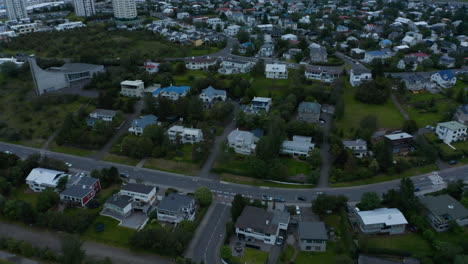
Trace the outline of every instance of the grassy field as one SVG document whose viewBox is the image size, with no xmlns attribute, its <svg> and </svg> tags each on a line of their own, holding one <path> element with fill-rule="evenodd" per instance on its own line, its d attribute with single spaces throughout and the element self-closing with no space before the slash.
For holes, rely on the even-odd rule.
<svg viewBox="0 0 468 264">
<path fill-rule="evenodd" d="M 430 165 L 425 166 L 412 168 L 403 172 L 403 173 L 389 175 L 381 174 L 370 178 L 354 181 L 348 182 L 332 183 L 330 187 L 346 187 L 364 185 L 371 184 L 388 181 L 414 176 L 431 172 L 432 171 L 438 170 L 437 166 L 434 164 Z"/>
<path fill-rule="evenodd" d="M 303 251 L 299 252 L 294 262 L 296 264 L 308 264 L 312 263 L 329 264 L 334 264 L 335 262 L 335 258 L 336 254 L 333 249 L 334 247 L 333 243 L 328 242 L 330 243 L 327 243 L 327 251 L 325 252 L 305 252 Z"/>
<path fill-rule="evenodd" d="M 298 188 L 302 189 L 303 188 L 312 188 L 315 186 L 313 185 L 295 185 L 278 183 L 265 181 L 262 180 L 249 177 L 242 176 L 229 174 L 225 173 L 221 173 L 221 180 L 227 182 L 235 183 L 240 184 L 256 186 L 272 187 L 279 188 L 293 188 L 297 189 Z"/>
<path fill-rule="evenodd" d="M 56 152 L 58 152 L 73 155 L 87 157 L 91 156 L 96 153 L 96 151 L 90 150 L 69 146 L 64 145 L 60 146 L 55 143 L 56 142 L 52 142 L 49 146 L 48 150 Z"/>
<path fill-rule="evenodd" d="M 287 157 L 283 157 L 282 159 L 288 168 L 289 175 L 291 176 L 295 176 L 299 174 L 303 174 L 306 175 L 311 173 L 312 172 L 312 168 L 310 164 L 306 161 L 298 160 L 293 158 Z"/>
<path fill-rule="evenodd" d="M 264 77 L 255 77 L 251 83 L 252 87 L 255 91 L 257 96 L 270 97 L 270 95 L 273 99 L 278 98 L 283 98 L 287 96 L 288 89 L 289 85 L 289 79 L 268 79 Z"/>
<path fill-rule="evenodd" d="M 39 195 L 39 193 L 36 193 L 30 190 L 28 185 L 24 184 L 21 186 L 13 189 L 12 193 L 10 193 L 10 199 L 15 199 L 22 200 L 30 204 L 35 207 L 36 206 Z"/>
<path fill-rule="evenodd" d="M 109 217 L 99 215 L 95 220 L 85 232 L 82 238 L 91 240 L 108 244 L 113 246 L 122 247 L 126 248 L 129 247 L 128 241 L 131 235 L 135 234 L 135 230 L 124 227 L 119 226 L 119 221 Z M 98 224 L 104 224 L 104 230 L 101 232 L 96 232 L 95 227 Z"/>
<path fill-rule="evenodd" d="M 367 237 L 367 240 L 369 247 L 376 248 L 383 248 L 388 249 L 401 250 L 410 252 L 419 256 L 430 255 L 432 254 L 432 249 L 429 243 L 425 240 L 419 235 L 414 233 L 409 233 L 404 235 L 382 236 L 377 236 Z"/>
<path fill-rule="evenodd" d="M 366 104 L 356 100 L 354 96 L 354 89 L 346 80 L 346 86 L 344 90 L 344 101 L 345 109 L 343 119 L 336 121 L 336 127 L 343 130 L 345 137 L 353 137 L 355 130 L 359 128 L 360 121 L 367 115 L 376 115 L 378 122 L 378 127 L 390 129 L 398 129 L 402 126 L 404 119 L 396 107 L 390 99 L 385 104 L 379 105 Z"/>
<path fill-rule="evenodd" d="M 245 248 L 245 251 L 243 255 L 240 259 L 236 258 L 241 262 L 239 263 L 248 264 L 265 264 L 268 258 L 268 253 L 263 251 L 258 250 L 249 248 Z"/>
<path fill-rule="evenodd" d="M 125 156 L 118 155 L 107 153 L 104 157 L 104 159 L 102 160 L 110 162 L 117 163 L 134 166 L 138 164 L 140 160 L 132 158 Z"/>
<path fill-rule="evenodd" d="M 287 245 L 281 254 L 278 261 L 278 264 L 289 264 L 291 259 L 295 252 L 295 248 L 293 246 L 289 245 Z"/>
<path fill-rule="evenodd" d="M 145 168 L 159 170 L 175 173 L 185 174 L 188 175 L 198 175 L 200 168 L 197 164 L 190 163 L 182 161 L 176 161 L 163 159 L 149 158 L 145 160 L 144 167 Z"/>
<path fill-rule="evenodd" d="M 193 82 L 193 80 L 200 79 L 202 79 L 206 77 L 207 73 L 206 71 L 194 70 L 187 70 L 184 74 L 180 75 L 173 75 L 174 83 L 174 85 L 188 85 L 190 86 Z"/>
</svg>

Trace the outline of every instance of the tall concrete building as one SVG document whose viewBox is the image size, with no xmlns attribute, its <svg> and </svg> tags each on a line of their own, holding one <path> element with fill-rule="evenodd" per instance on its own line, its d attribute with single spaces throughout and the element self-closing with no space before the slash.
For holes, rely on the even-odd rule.
<svg viewBox="0 0 468 264">
<path fill-rule="evenodd" d="M 93 15 L 96 13 L 95 8 L 95 1 L 93 0 L 74 0 L 74 4 L 75 14 L 80 17 L 88 17 Z"/>
<path fill-rule="evenodd" d="M 136 4 L 135 0 L 113 0 L 113 5 L 114 17 L 118 19 L 123 19 L 125 20 L 134 19 L 137 17 L 137 13 Z"/>
<path fill-rule="evenodd" d="M 5 0 L 6 7 L 9 20 L 18 20 L 26 18 L 28 18 L 27 10 L 25 4 L 24 0 Z"/>
</svg>

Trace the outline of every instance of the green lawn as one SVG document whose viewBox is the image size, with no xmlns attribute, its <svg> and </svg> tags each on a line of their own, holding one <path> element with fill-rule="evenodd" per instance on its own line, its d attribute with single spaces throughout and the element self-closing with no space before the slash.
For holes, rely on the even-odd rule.
<svg viewBox="0 0 468 264">
<path fill-rule="evenodd" d="M 188 175 L 198 175 L 200 168 L 197 164 L 190 163 L 182 161 L 167 160 L 165 159 L 147 158 L 143 166 L 145 168 L 164 171 L 175 173 L 178 173 Z"/>
<path fill-rule="evenodd" d="M 184 74 L 180 75 L 173 75 L 174 83 L 175 81 L 174 85 L 192 85 L 193 81 L 197 79 L 202 79 L 206 77 L 207 73 L 206 71 L 194 70 L 186 70 L 186 71 Z"/>
<path fill-rule="evenodd" d="M 268 79 L 263 76 L 261 77 L 252 77 L 253 80 L 251 84 L 252 87 L 256 93 L 256 96 L 269 97 L 271 96 L 274 100 L 275 98 L 280 99 L 280 98 L 284 99 L 287 95 L 290 80 L 286 79 Z M 289 74 L 291 75 L 291 71 Z"/>
<path fill-rule="evenodd" d="M 110 162 L 123 164 L 135 166 L 136 165 L 140 162 L 140 160 L 132 158 L 125 156 L 118 155 L 107 153 L 104 157 L 104 159 L 102 160 Z"/>
<path fill-rule="evenodd" d="M 424 166 L 412 168 L 403 172 L 403 173 L 388 175 L 384 174 L 380 174 L 371 178 L 359 180 L 348 182 L 332 183 L 330 187 L 346 187 L 364 185 L 377 183 L 394 180 L 406 177 L 409 177 L 424 174 L 429 172 L 438 170 L 437 166 L 434 164 Z"/>
<path fill-rule="evenodd" d="M 248 177 L 235 175 L 224 173 L 221 174 L 221 179 L 222 181 L 240 184 L 255 186 L 273 187 L 278 188 L 291 188 L 295 189 L 312 188 L 315 186 L 313 185 L 302 185 L 286 184 L 264 181 L 259 179 Z"/>
<path fill-rule="evenodd" d="M 39 195 L 39 193 L 36 193 L 30 190 L 29 186 L 25 184 L 21 186 L 13 189 L 13 190 L 10 194 L 10 199 L 15 199 L 22 200 L 30 204 L 35 207 L 36 206 Z"/>
<path fill-rule="evenodd" d="M 432 250 L 431 245 L 419 235 L 414 233 L 409 233 L 404 235 L 382 236 L 375 236 L 367 237 L 368 246 L 372 248 L 382 248 L 387 249 L 400 250 L 410 252 L 414 255 L 423 256 L 432 255 Z"/>
<path fill-rule="evenodd" d="M 258 250 L 250 248 L 245 248 L 245 251 L 243 255 L 240 259 L 236 258 L 237 259 L 243 264 L 265 264 L 268 258 L 268 252 Z"/>
<path fill-rule="evenodd" d="M 54 142 L 50 144 L 48 150 L 56 152 L 58 152 L 73 155 L 87 157 L 91 156 L 96 153 L 96 151 L 79 148 L 70 146 L 62 145 L 61 147 Z"/>
<path fill-rule="evenodd" d="M 86 231 L 83 235 L 83 238 L 91 240 L 108 244 L 114 246 L 127 248 L 129 245 L 128 243 L 129 239 L 136 231 L 132 229 L 124 227 L 118 226 L 119 221 L 109 217 L 100 215 L 95 220 Z M 101 232 L 96 232 L 95 227 L 98 224 L 104 224 L 104 230 Z"/>
<path fill-rule="evenodd" d="M 402 126 L 404 119 L 390 98 L 385 104 L 379 105 L 367 104 L 357 101 L 354 96 L 354 89 L 347 80 L 344 92 L 344 103 L 345 107 L 343 119 L 336 121 L 335 120 L 337 129 L 342 129 L 344 133 L 344 137 L 352 137 L 355 135 L 355 131 L 359 128 L 360 121 L 367 115 L 373 115 L 377 117 L 378 123 L 378 127 L 390 129 L 398 129 Z"/>
<path fill-rule="evenodd" d="M 330 215 L 326 215 L 323 217 L 323 221 L 324 221 L 326 225 L 332 227 L 337 228 L 339 227 L 341 218 L 340 215 L 336 214 L 332 214 Z"/>
<path fill-rule="evenodd" d="M 303 174 L 306 175 L 311 173 L 312 172 L 312 168 L 309 162 L 295 159 L 289 157 L 285 157 L 281 159 L 286 165 L 288 167 L 288 171 L 290 176 L 295 176 L 299 174 Z"/>
<path fill-rule="evenodd" d="M 327 251 L 325 252 L 306 252 L 302 251 L 298 253 L 297 257 L 295 259 L 294 264 L 310 264 L 314 263 L 327 264 L 335 264 L 335 258 L 336 254 L 333 249 L 334 247 L 333 243 L 329 242 L 328 244 L 327 242 Z"/>
<path fill-rule="evenodd" d="M 289 245 L 288 244 L 281 254 L 278 261 L 278 264 L 289 264 L 292 257 L 294 255 L 295 249 L 293 246 Z"/>
</svg>

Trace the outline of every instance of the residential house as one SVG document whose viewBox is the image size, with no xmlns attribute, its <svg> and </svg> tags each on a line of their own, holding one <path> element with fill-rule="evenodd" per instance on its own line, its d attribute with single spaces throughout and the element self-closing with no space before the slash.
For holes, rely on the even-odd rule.
<svg viewBox="0 0 468 264">
<path fill-rule="evenodd" d="M 405 58 L 411 58 L 415 59 L 417 63 L 422 63 L 424 60 L 429 59 L 429 55 L 425 53 L 420 53 L 420 52 L 418 53 L 412 53 L 405 55 Z"/>
<path fill-rule="evenodd" d="M 274 53 L 275 47 L 273 43 L 269 42 L 263 44 L 260 48 L 258 52 L 258 56 L 261 57 L 270 57 L 274 55 Z"/>
<path fill-rule="evenodd" d="M 153 96 L 154 97 L 158 97 L 160 96 L 171 100 L 174 101 L 178 100 L 181 97 L 185 97 L 190 89 L 192 87 L 188 86 L 168 86 L 170 87 L 159 88 L 152 92 Z"/>
<path fill-rule="evenodd" d="M 296 30 L 297 28 L 297 23 L 290 19 L 279 19 L 278 22 L 279 26 L 284 29 L 289 29 Z"/>
<path fill-rule="evenodd" d="M 460 226 L 464 226 L 468 225 L 468 209 L 464 207 L 461 203 L 456 200 L 451 196 L 447 194 L 444 194 L 436 196 L 425 196 L 420 198 L 421 203 L 425 209 L 425 215 L 426 219 L 431 225 L 435 230 L 439 232 L 448 230 L 450 221 L 454 221 Z"/>
<path fill-rule="evenodd" d="M 144 67 L 146 71 L 147 72 L 151 74 L 158 73 L 159 71 L 159 67 L 160 63 L 158 63 L 154 62 L 148 61 L 144 63 Z"/>
<path fill-rule="evenodd" d="M 334 67 L 312 66 L 306 66 L 305 71 L 305 77 L 308 79 L 316 80 L 328 83 L 330 83 L 334 81 L 339 78 L 341 73 L 341 69 L 339 68 Z"/>
<path fill-rule="evenodd" d="M 47 188 L 55 189 L 60 179 L 69 175 L 64 172 L 53 170 L 42 168 L 33 168 L 29 174 L 26 178 L 26 183 L 32 191 L 37 192 L 41 192 Z"/>
<path fill-rule="evenodd" d="M 240 239 L 245 240 L 248 238 L 254 239 L 270 245 L 274 245 L 281 231 L 286 231 L 289 224 L 290 216 L 288 212 L 278 211 L 269 212 L 262 208 L 246 206 L 237 220 L 235 224 L 235 230 L 236 234 Z"/>
<path fill-rule="evenodd" d="M 223 59 L 221 63 L 220 67 L 218 70 L 219 73 L 224 74 L 231 74 L 248 73 L 252 69 L 255 64 L 254 62 L 247 61 L 235 59 Z"/>
<path fill-rule="evenodd" d="M 338 25 L 336 31 L 339 33 L 345 33 L 350 31 L 350 29 L 346 26 L 342 25 Z"/>
<path fill-rule="evenodd" d="M 232 25 L 228 26 L 225 30 L 225 34 L 231 37 L 235 37 L 238 33 L 241 27 L 237 25 Z"/>
<path fill-rule="evenodd" d="M 239 53 L 244 54 L 246 54 L 249 48 L 251 48 L 253 50 L 255 47 L 254 43 L 250 42 L 247 42 L 243 43 L 239 45 L 239 50 L 238 48 Z"/>
<path fill-rule="evenodd" d="M 366 52 L 367 51 L 359 48 L 354 48 L 352 49 L 351 50 L 351 54 L 350 52 L 351 57 L 355 58 L 356 59 L 363 59 L 365 55 Z"/>
<path fill-rule="evenodd" d="M 300 221 L 298 225 L 298 230 L 299 242 L 301 251 L 305 251 L 324 252 L 326 251 L 327 242 L 328 238 L 327 231 L 324 223 L 320 222 Z"/>
<path fill-rule="evenodd" d="M 342 142 L 344 147 L 348 149 L 352 150 L 353 153 L 355 157 L 360 158 L 366 157 L 369 153 L 367 147 L 367 143 L 365 140 L 361 139 L 357 139 L 355 140 L 343 140 Z"/>
<path fill-rule="evenodd" d="M 217 62 L 217 59 L 215 58 L 192 58 L 194 59 L 189 59 L 185 61 L 185 65 L 187 69 L 194 70 L 208 70 L 210 66 L 215 66 Z"/>
<path fill-rule="evenodd" d="M 289 49 L 288 51 L 284 52 L 282 56 L 284 60 L 292 60 L 296 54 L 301 53 L 302 51 L 301 49 L 293 48 Z"/>
<path fill-rule="evenodd" d="M 227 97 L 227 94 L 225 90 L 220 90 L 216 89 L 211 86 L 210 86 L 207 88 L 202 90 L 202 91 L 199 96 L 200 99 L 205 103 L 211 103 L 214 101 L 226 101 Z"/>
<path fill-rule="evenodd" d="M 445 55 L 444 55 L 439 58 L 439 64 L 448 68 L 452 68 L 456 66 L 455 65 L 456 59 L 452 57 Z"/>
<path fill-rule="evenodd" d="M 321 110 L 321 106 L 319 103 L 313 102 L 301 102 L 298 107 L 298 114 L 297 119 L 303 121 L 310 123 L 316 123 L 319 121 L 320 117 Z"/>
<path fill-rule="evenodd" d="M 154 115 L 150 114 L 150 115 L 141 116 L 138 118 L 133 120 L 129 129 L 127 130 L 131 133 L 133 133 L 138 136 L 143 135 L 144 131 L 145 128 L 149 125 L 157 124 L 158 122 L 158 118 Z"/>
<path fill-rule="evenodd" d="M 208 18 L 206 21 L 207 24 L 210 25 L 213 30 L 215 30 L 219 24 L 221 28 L 224 28 L 224 22 L 219 18 Z"/>
<path fill-rule="evenodd" d="M 265 67 L 265 76 L 266 78 L 275 79 L 288 79 L 288 71 L 286 65 L 287 64 L 272 63 L 274 64 L 266 64 Z"/>
<path fill-rule="evenodd" d="M 368 211 L 361 211 L 357 208 L 355 208 L 355 212 L 357 223 L 361 231 L 366 234 L 378 234 L 387 233 L 390 235 L 401 234 L 405 232 L 405 228 L 408 223 L 406 219 L 402 213 L 398 209 L 394 208 L 380 208 Z"/>
<path fill-rule="evenodd" d="M 384 39 L 379 42 L 379 46 L 382 48 L 388 48 L 392 46 L 393 44 L 394 43 L 390 40 L 388 39 Z"/>
<path fill-rule="evenodd" d="M 432 90 L 435 88 L 435 84 L 433 83 L 422 75 L 418 74 L 413 74 L 415 75 L 407 75 L 402 78 L 402 82 L 404 82 L 406 89 L 410 90 L 411 91 Z"/>
<path fill-rule="evenodd" d="M 112 122 L 117 113 L 117 112 L 113 110 L 101 109 L 97 109 L 90 113 L 88 118 L 86 118 L 87 125 L 90 127 L 94 127 L 94 126 L 97 121 Z"/>
<path fill-rule="evenodd" d="M 440 52 L 445 53 L 447 54 L 452 53 L 457 51 L 457 47 L 454 43 L 444 40 L 440 42 Z"/>
<path fill-rule="evenodd" d="M 244 110 L 247 112 L 250 112 L 256 114 L 260 112 L 260 111 L 264 111 L 267 113 L 268 113 L 270 109 L 272 104 L 272 100 L 271 98 L 261 97 L 254 97 L 252 101 L 251 102 L 251 106 Z"/>
<path fill-rule="evenodd" d="M 149 204 L 151 204 L 156 200 L 156 196 L 157 188 L 154 186 L 147 185 L 134 183 L 128 183 L 124 185 L 123 185 L 119 193 L 119 195 L 124 196 L 128 196 L 132 197 L 134 202 L 141 202 Z"/>
<path fill-rule="evenodd" d="M 350 74 L 350 80 L 349 78 L 350 84 L 354 87 L 356 87 L 362 84 L 363 81 L 367 81 L 372 80 L 372 75 L 370 70 L 360 68 L 362 69 L 351 69 Z"/>
<path fill-rule="evenodd" d="M 465 125 L 467 125 L 468 123 L 468 104 L 464 104 L 466 105 L 461 105 L 456 108 L 456 110 L 454 118 L 457 121 Z"/>
<path fill-rule="evenodd" d="M 282 40 L 291 41 L 297 41 L 298 39 L 297 35 L 291 34 L 284 34 L 286 35 L 282 35 L 281 38 Z"/>
<path fill-rule="evenodd" d="M 459 122 L 455 121 L 450 121 L 448 122 L 438 123 L 435 132 L 439 139 L 442 139 L 444 143 L 449 144 L 453 142 L 463 141 L 466 140 L 467 132 L 467 126 Z"/>
<path fill-rule="evenodd" d="M 125 195 L 114 194 L 105 201 L 103 212 L 100 213 L 104 215 L 111 214 L 116 214 L 120 217 L 126 217 L 130 216 L 133 212 L 133 208 L 132 205 L 133 201 L 133 197 Z"/>
<path fill-rule="evenodd" d="M 170 142 L 174 143 L 179 142 L 183 144 L 194 144 L 203 141 L 203 133 L 201 129 L 188 128 L 181 126 L 177 125 L 173 125 L 175 126 L 170 127 L 167 132 L 169 137 Z"/>
<path fill-rule="evenodd" d="M 384 140 L 385 140 L 390 143 L 391 147 L 392 145 L 392 150 L 393 154 L 397 154 L 404 155 L 413 150 L 413 136 L 407 133 L 403 132 L 399 133 L 395 133 L 387 135 L 384 136 Z"/>
<path fill-rule="evenodd" d="M 290 155 L 294 157 L 296 157 L 309 158 L 311 152 L 314 148 L 315 144 L 313 143 L 312 142 L 312 138 L 310 137 L 299 136 L 295 135 L 294 137 L 293 135 L 293 140 L 284 140 L 281 146 L 280 151 L 281 154 Z"/>
<path fill-rule="evenodd" d="M 311 62 L 327 62 L 328 60 L 328 56 L 326 48 L 318 44 L 314 43 L 313 43 L 309 45 L 309 55 Z"/>
<path fill-rule="evenodd" d="M 60 200 L 83 207 L 87 205 L 95 196 L 101 189 L 100 180 L 92 177 L 69 177 L 67 186 L 65 190 L 60 193 Z"/>
<path fill-rule="evenodd" d="M 194 221 L 196 212 L 196 206 L 195 199 L 189 196 L 176 193 L 170 193 L 162 199 L 160 203 L 157 206 L 157 220 L 160 221 L 169 222 L 177 224 L 184 220 Z"/>
<path fill-rule="evenodd" d="M 190 16 L 191 15 L 187 12 L 179 12 L 181 13 L 177 13 L 177 19 L 181 20 L 185 18 L 189 18 Z"/>
<path fill-rule="evenodd" d="M 383 60 L 391 57 L 391 54 L 388 52 L 381 51 L 375 50 L 377 51 L 370 51 L 366 52 L 363 60 L 362 61 L 367 63 L 371 63 L 374 59 Z"/>
<path fill-rule="evenodd" d="M 237 129 L 230 132 L 227 139 L 229 147 L 233 148 L 236 153 L 241 154 L 248 155 L 252 154 L 255 150 L 256 146 L 257 141 L 258 142 L 259 138 L 255 136 L 252 132 L 248 131 L 242 131 L 238 129 Z"/>
<path fill-rule="evenodd" d="M 121 93 L 123 96 L 134 97 L 142 97 L 142 93 L 144 92 L 144 82 L 140 80 L 130 81 L 131 80 L 126 80 L 122 82 L 121 83 Z"/>
<path fill-rule="evenodd" d="M 410 46 L 410 47 L 415 45 L 418 43 L 423 41 L 423 35 L 419 33 L 410 31 L 411 32 L 407 32 L 405 36 L 402 40 L 401 42 L 402 44 Z"/>
<path fill-rule="evenodd" d="M 456 77 L 453 72 L 454 71 L 448 70 L 443 70 L 445 71 L 440 71 L 432 74 L 431 77 L 431 81 L 435 82 L 438 85 L 443 88 L 448 88 L 453 87 L 456 83 L 457 78 Z"/>
</svg>

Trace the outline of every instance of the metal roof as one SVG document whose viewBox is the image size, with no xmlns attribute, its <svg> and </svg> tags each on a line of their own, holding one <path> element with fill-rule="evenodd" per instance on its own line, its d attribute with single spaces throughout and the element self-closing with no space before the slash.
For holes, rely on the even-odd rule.
<svg viewBox="0 0 468 264">
<path fill-rule="evenodd" d="M 161 210 L 174 212 L 178 212 L 184 207 L 188 207 L 194 200 L 194 198 L 189 196 L 179 194 L 175 193 L 170 193 L 170 194 L 166 196 L 163 198 L 158 206 L 158 210 Z"/>
<path fill-rule="evenodd" d="M 148 194 L 156 187 L 147 185 L 134 183 L 128 183 L 124 185 L 123 185 L 121 189 L 121 191 L 133 192 L 137 193 Z"/>
<path fill-rule="evenodd" d="M 365 225 L 380 224 L 384 224 L 388 226 L 391 225 L 395 225 L 408 224 L 407 220 L 399 210 L 395 208 L 378 208 L 378 209 L 367 211 L 358 211 L 357 214 Z"/>
<path fill-rule="evenodd" d="M 324 222 L 319 222 L 301 221 L 298 226 L 298 230 L 299 238 L 302 239 L 311 239 L 324 240 L 328 240 L 328 237 Z"/>
<path fill-rule="evenodd" d="M 453 219 L 457 219 L 464 218 L 468 217 L 468 211 L 465 207 L 452 197 L 447 194 L 436 196 L 428 196 L 420 198 L 421 203 L 433 214 L 438 216 L 447 215 Z"/>
</svg>

